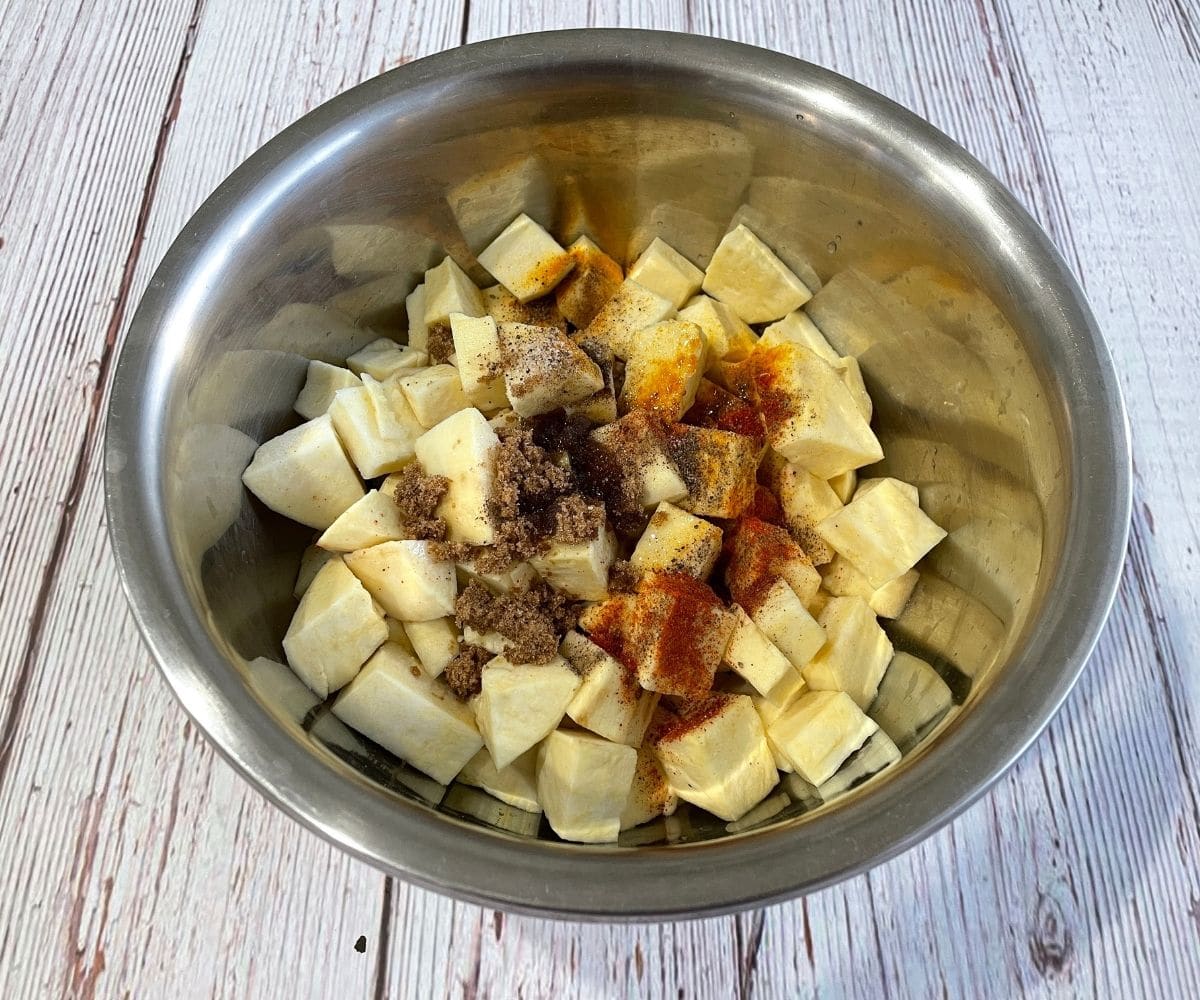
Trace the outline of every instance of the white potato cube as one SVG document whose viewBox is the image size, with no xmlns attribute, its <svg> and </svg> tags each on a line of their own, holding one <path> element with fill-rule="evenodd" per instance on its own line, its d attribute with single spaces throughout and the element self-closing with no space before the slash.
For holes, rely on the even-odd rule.
<svg viewBox="0 0 1200 1000">
<path fill-rule="evenodd" d="M 824 337 L 804 310 L 795 310 L 778 321 L 767 326 L 760 341 L 762 347 L 772 347 L 782 343 L 792 343 L 805 347 L 831 366 L 836 366 L 841 360 L 840 356 Z"/>
<path fill-rule="evenodd" d="M 548 412 L 588 398 L 604 387 L 604 378 L 598 366 L 574 341 L 558 329 L 506 322 L 498 327 L 503 360 L 506 394 L 515 412 L 525 418 Z"/>
<path fill-rule="evenodd" d="M 849 791 L 900 761 L 901 757 L 900 750 L 887 734 L 876 730 L 834 775 L 816 790 L 823 801 L 828 802 Z"/>
<path fill-rule="evenodd" d="M 737 518 L 753 501 L 757 484 L 757 472 L 761 450 L 760 440 L 742 434 L 710 427 L 696 427 L 679 424 L 671 428 L 669 446 L 688 490 L 687 496 L 678 502 L 680 507 L 699 515 L 727 519 Z"/>
<path fill-rule="evenodd" d="M 563 316 L 580 329 L 587 327 L 608 301 L 616 294 L 624 278 L 620 265 L 605 253 L 587 236 L 581 236 L 566 250 L 575 261 L 573 269 L 555 289 L 556 303 Z"/>
<path fill-rule="evenodd" d="M 665 501 L 660 503 L 630 556 L 630 565 L 640 573 L 654 571 L 686 573 L 699 579 L 707 579 L 720 554 L 723 538 L 722 529 Z"/>
<path fill-rule="evenodd" d="M 351 370 L 316 360 L 309 360 L 306 381 L 294 405 L 294 410 L 308 421 L 326 413 L 332 403 L 337 391 L 361 384 L 359 379 Z"/>
<path fill-rule="evenodd" d="M 579 632 L 571 631 L 564 638 L 559 651 L 582 678 L 581 685 L 566 709 L 566 714 L 578 724 L 614 742 L 634 746 L 641 743 L 660 696 L 641 689 L 633 672 Z"/>
<path fill-rule="evenodd" d="M 361 386 L 341 390 L 336 395 L 329 414 L 338 435 L 362 476 L 368 479 L 399 470 L 413 457 L 415 440 L 424 431 L 400 388 L 392 381 L 381 383 L 364 374 Z"/>
<path fill-rule="evenodd" d="M 402 391 L 419 423 L 425 428 L 431 428 L 453 414 L 471 405 L 463 389 L 458 369 L 452 364 L 440 364 L 395 377 L 395 381 Z"/>
<path fill-rule="evenodd" d="M 317 544 L 327 550 L 344 553 L 379 544 L 386 541 L 406 538 L 406 533 L 399 509 L 392 497 L 377 490 L 371 490 L 342 514 L 320 537 Z"/>
<path fill-rule="evenodd" d="M 302 598 L 282 642 L 290 667 L 321 700 L 351 681 L 365 661 L 387 638 L 387 626 L 369 594 L 341 560 L 334 560 L 327 563 L 316 576 Z"/>
<path fill-rule="evenodd" d="M 491 630 L 482 632 L 468 625 L 463 628 L 463 642 L 468 645 L 480 647 L 497 656 L 504 655 L 510 641 L 497 631 Z"/>
<path fill-rule="evenodd" d="M 542 578 L 560 591 L 582 600 L 601 600 L 607 593 L 608 573 L 617 552 L 616 535 L 602 526 L 593 539 L 576 543 L 554 542 L 547 551 L 531 557 L 528 562 Z"/>
<path fill-rule="evenodd" d="M 786 462 L 781 456 L 771 454 L 763 463 L 762 470 L 768 486 L 777 498 L 783 511 L 786 527 L 816 566 L 824 565 L 834 558 L 835 552 L 817 530 L 817 524 L 826 517 L 842 508 L 842 503 L 830 485 L 804 469 Z"/>
<path fill-rule="evenodd" d="M 804 694 L 789 706 L 770 726 L 771 741 L 788 760 L 796 774 L 817 787 L 833 776 L 850 755 L 860 748 L 879 727 L 869 719 L 846 693 L 838 691 L 811 691 Z"/>
<path fill-rule="evenodd" d="M 873 586 L 881 587 L 910 570 L 920 559 L 946 536 L 946 532 L 931 520 L 895 480 L 887 480 L 864 492 L 861 488 L 850 504 L 826 517 L 817 526 L 822 537 L 866 576 Z"/>
<path fill-rule="evenodd" d="M 949 686 L 929 663 L 908 653 L 897 652 L 887 668 L 875 699 L 869 708 L 869 714 L 898 746 L 905 748 L 913 744 L 930 725 L 939 719 L 951 708 L 953 701 Z"/>
<path fill-rule="evenodd" d="M 734 600 L 753 612 L 766 590 L 781 578 L 793 589 L 803 604 L 807 605 L 820 588 L 821 578 L 806 554 L 785 529 L 753 517 L 743 517 L 727 530 L 725 579 Z"/>
<path fill-rule="evenodd" d="M 492 455 L 499 442 L 495 432 L 477 409 L 468 408 L 450 416 L 418 438 L 414 446 L 417 459 L 426 475 L 447 477 L 450 486 L 437 509 L 437 514 L 445 519 L 451 540 L 480 545 L 494 542 L 494 532 L 488 508 L 489 497 L 493 483 Z"/>
<path fill-rule="evenodd" d="M 736 624 L 734 616 L 707 584 L 682 574 L 651 573 L 643 576 L 638 585 L 632 631 L 628 641 L 629 656 L 636 665 L 638 681 L 646 690 L 698 700 L 708 693 Z"/>
<path fill-rule="evenodd" d="M 631 747 L 613 743 L 590 733 L 559 730 L 550 734 L 540 746 L 538 756 L 538 798 L 542 805 L 546 818 L 557 835 L 565 840 L 588 843 L 615 842 L 620 830 L 620 818 L 632 787 L 638 753 Z"/>
<path fill-rule="evenodd" d="M 523 214 L 512 221 L 478 257 L 479 263 L 522 303 L 548 294 L 569 272 L 576 261 L 541 226 L 527 215 Z"/>
<path fill-rule="evenodd" d="M 857 488 L 858 479 L 856 470 L 850 470 L 832 478 L 828 482 L 830 487 L 834 492 L 842 504 L 849 503 Z"/>
<path fill-rule="evenodd" d="M 405 624 L 405 632 L 422 667 L 429 676 L 438 677 L 443 673 L 446 666 L 459 650 L 459 633 L 453 618 L 445 617 L 418 622 L 410 621 Z"/>
<path fill-rule="evenodd" d="M 303 596 L 319 571 L 332 559 L 340 559 L 340 554 L 328 551 L 316 545 L 309 545 L 302 554 L 295 584 L 293 590 L 293 596 L 298 600 Z"/>
<path fill-rule="evenodd" d="M 873 415 L 873 402 L 866 387 L 858 360 L 851 355 L 840 359 L 832 366 L 855 401 L 864 420 L 870 422 Z"/>
<path fill-rule="evenodd" d="M 409 346 L 402 346 L 387 338 L 379 338 L 346 359 L 347 366 L 353 372 L 359 375 L 364 373 L 381 382 L 400 371 L 406 371 L 423 367 L 428 364 L 428 356 L 426 352 Z"/>
<path fill-rule="evenodd" d="M 778 780 L 778 774 L 762 723 L 749 697 L 739 695 L 713 694 L 702 701 L 691 705 L 678 716 L 665 724 L 652 726 L 651 746 L 673 789 L 679 798 L 698 806 L 727 821 L 737 820 L 764 798 Z"/>
<path fill-rule="evenodd" d="M 771 446 L 788 461 L 802 466 L 818 477 L 827 480 L 843 472 L 879 461 L 884 456 L 879 443 L 853 397 L 836 371 L 812 352 L 796 344 L 784 343 L 771 348 L 758 348 L 750 359 Z"/>
<path fill-rule="evenodd" d="M 823 585 L 833 596 L 858 596 L 865 600 L 877 616 L 890 619 L 898 617 L 907 603 L 920 577 L 919 571 L 913 569 L 878 588 L 874 587 L 863 573 L 843 556 L 837 555 L 823 570 Z"/>
<path fill-rule="evenodd" d="M 542 810 L 537 797 L 536 778 L 537 750 L 531 749 L 503 768 L 497 768 L 485 746 L 467 763 L 457 777 L 458 781 L 471 786 L 480 788 L 506 804 L 529 812 L 538 813 Z"/>
<path fill-rule="evenodd" d="M 426 297 L 426 288 L 423 282 L 415 288 L 406 298 L 405 303 L 408 327 L 407 338 L 409 347 L 422 352 L 427 351 L 428 343 L 428 327 L 425 319 Z"/>
<path fill-rule="evenodd" d="M 858 706 L 865 710 L 875 697 L 880 681 L 893 655 L 892 645 L 879 625 L 874 613 L 861 597 L 832 597 L 817 619 L 827 635 L 827 643 L 802 670 L 803 678 L 811 690 L 841 690 L 850 695 Z"/>
<path fill-rule="evenodd" d="M 503 375 L 503 364 L 499 335 L 495 319 L 491 315 L 477 318 L 455 313 L 449 317 L 458 373 L 462 387 L 470 404 L 484 411 L 493 411 L 507 406 Z"/>
<path fill-rule="evenodd" d="M 628 797 L 620 817 L 620 829 L 625 830 L 646 823 L 653 819 L 672 815 L 677 809 L 678 797 L 671 788 L 666 776 L 653 751 L 647 744 L 637 748 L 637 758 L 635 771 Z"/>
<path fill-rule="evenodd" d="M 886 483 L 890 484 L 910 499 L 913 504 L 920 506 L 920 494 L 917 486 L 895 478 L 867 478 L 859 482 L 853 495 L 853 499 L 864 497 L 877 488 Z"/>
<path fill-rule="evenodd" d="M 400 647 L 389 643 L 380 648 L 333 704 L 331 712 L 346 724 L 442 784 L 448 784 L 484 745 L 470 708 L 459 700 L 443 682 L 430 677 L 419 668 L 415 659 Z"/>
<path fill-rule="evenodd" d="M 619 417 L 614 382 L 614 356 L 606 344 L 582 334 L 577 334 L 572 338 L 580 348 L 597 366 L 603 379 L 603 387 L 580 401 L 564 407 L 569 416 L 582 416 L 594 424 L 601 425 L 613 422 Z"/>
<path fill-rule="evenodd" d="M 503 656 L 497 656 L 485 665 L 482 672 L 482 689 L 475 703 L 476 720 L 495 765 L 504 768 L 556 729 L 581 684 L 581 677 L 561 656 L 543 664 L 514 664 Z"/>
<path fill-rule="evenodd" d="M 752 329 L 727 305 L 702 293 L 693 297 L 679 313 L 680 318 L 698 325 L 704 333 L 707 345 L 706 368 L 710 368 L 716 363 L 723 360 L 736 361 L 743 360 L 753 350 L 758 338 Z"/>
<path fill-rule="evenodd" d="M 566 334 L 569 329 L 566 319 L 559 309 L 556 300 L 548 296 L 525 303 L 521 302 L 500 284 L 483 288 L 482 293 L 488 314 L 497 324 L 509 322 L 557 328 Z"/>
<path fill-rule="evenodd" d="M 627 278 L 616 292 L 604 305 L 585 329 L 586 334 L 607 344 L 616 356 L 628 360 L 633 344 L 634 336 L 637 332 L 674 316 L 677 310 L 671 301 L 645 288 L 637 282 Z"/>
<path fill-rule="evenodd" d="M 276 512 L 315 529 L 325 530 L 347 509 L 365 494 L 363 484 L 346 454 L 330 416 L 324 414 L 261 444 L 241 477 L 245 486 L 268 507 Z"/>
<path fill-rule="evenodd" d="M 433 559 L 430 542 L 421 540 L 389 541 L 344 555 L 346 564 L 389 615 L 404 622 L 420 622 L 453 615 L 457 589 L 453 563 Z"/>
<path fill-rule="evenodd" d="M 447 256 L 439 265 L 425 272 L 424 289 L 424 314 L 423 319 L 426 329 L 438 325 L 448 325 L 450 314 L 457 313 L 477 317 L 486 316 L 486 309 L 480 290 L 452 258 Z M 413 343 L 410 332 L 410 346 L 421 346 Z"/>
<path fill-rule="evenodd" d="M 460 585 L 464 587 L 471 580 L 476 580 L 494 593 L 505 594 L 522 587 L 526 587 L 537 579 L 537 573 L 529 562 L 520 562 L 499 573 L 484 573 L 476 569 L 473 563 L 458 563 L 456 568 L 460 577 Z"/>
<path fill-rule="evenodd" d="M 753 621 L 764 634 L 787 658 L 797 671 L 806 666 L 824 645 L 827 637 L 823 628 L 809 612 L 786 581 L 780 579 L 771 584 L 763 593 L 759 602 L 748 610 Z"/>
<path fill-rule="evenodd" d="M 667 453 L 666 442 L 661 430 L 645 412 L 634 411 L 614 422 L 595 429 L 590 436 L 616 465 L 624 467 L 628 473 L 636 476 L 639 482 L 641 503 L 644 508 L 656 507 L 661 502 L 679 502 L 688 496 L 688 489 L 676 466 Z"/>
<path fill-rule="evenodd" d="M 779 771 L 790 773 L 794 770 L 791 762 L 775 744 L 771 734 L 771 727 L 807 689 L 802 678 L 797 670 L 792 669 L 768 695 L 760 695 L 751 685 L 747 684 L 748 691 L 740 692 L 748 694 L 763 724 L 776 766 Z"/>
<path fill-rule="evenodd" d="M 632 336 L 624 382 L 619 401 L 621 410 L 643 409 L 652 411 L 669 421 L 679 421 L 691 406 L 704 371 L 705 337 L 699 326 L 680 319 L 664 321 L 636 332 Z"/>
<path fill-rule="evenodd" d="M 403 622 L 390 617 L 385 617 L 385 623 L 388 629 L 388 642 L 398 645 L 411 655 L 416 656 Z"/>
<path fill-rule="evenodd" d="M 733 604 L 731 608 L 737 623 L 724 654 L 723 661 L 725 665 L 749 682 L 759 694 L 766 695 L 794 674 L 794 669 L 786 656 L 770 640 L 739 605 Z"/>
<path fill-rule="evenodd" d="M 657 236 L 643 252 L 629 269 L 628 276 L 644 287 L 670 301 L 678 309 L 697 293 L 704 279 L 704 272 L 662 239 Z"/>
<path fill-rule="evenodd" d="M 776 256 L 773 251 L 744 225 L 740 225 L 724 236 L 711 258 L 703 282 L 704 292 L 731 306 L 746 323 L 759 323 L 777 320 L 801 306 L 811 298 L 811 290 Z"/>
</svg>

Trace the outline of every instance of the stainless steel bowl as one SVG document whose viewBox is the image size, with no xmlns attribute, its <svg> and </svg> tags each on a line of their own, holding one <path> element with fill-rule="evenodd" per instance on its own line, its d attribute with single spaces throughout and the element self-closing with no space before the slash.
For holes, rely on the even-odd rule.
<svg viewBox="0 0 1200 1000">
<path fill-rule="evenodd" d="M 978 798 L 1036 737 L 1075 682 L 1107 614 L 1122 566 L 1130 504 L 1130 459 L 1125 416 L 1112 364 L 1080 291 L 1048 239 L 1006 189 L 957 145 L 903 108 L 835 74 L 769 51 L 699 37 L 632 31 L 578 31 L 521 36 L 465 47 L 406 66 L 354 88 L 297 122 L 239 167 L 187 224 L 156 273 L 134 319 L 115 377 L 106 450 L 108 515 L 125 585 L 143 634 L 185 709 L 244 776 L 288 813 L 345 849 L 400 877 L 472 900 L 539 913 L 617 918 L 704 914 L 782 899 L 847 876 L 907 848 Z M 701 818 L 636 833 L 614 848 L 559 844 L 479 793 L 435 785 L 341 727 L 289 674 L 254 659 L 278 656 L 304 533 L 247 498 L 238 477 L 256 443 L 288 427 L 307 357 L 341 360 L 379 329 L 403 336 L 403 296 L 444 246 L 467 264 L 512 215 L 525 209 L 566 240 L 584 229 L 627 260 L 658 233 L 702 264 L 735 214 L 823 288 L 812 307 L 839 349 L 858 355 L 874 398 L 889 471 L 920 485 L 924 505 L 952 534 L 925 564 L 922 587 L 890 632 L 898 647 L 920 651 L 951 681 L 961 706 L 884 777 L 820 810 L 789 801 L 757 827 L 735 833 Z"/>
</svg>

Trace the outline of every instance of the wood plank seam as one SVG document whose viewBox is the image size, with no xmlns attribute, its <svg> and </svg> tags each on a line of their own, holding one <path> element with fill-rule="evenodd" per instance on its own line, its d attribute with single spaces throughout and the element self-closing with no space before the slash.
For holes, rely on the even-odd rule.
<svg viewBox="0 0 1200 1000">
<path fill-rule="evenodd" d="M 134 274 L 141 256 L 147 226 L 171 129 L 175 119 L 205 0 L 196 0 L 186 31 L 180 57 L 166 104 L 136 218 L 134 234 L 127 254 L 92 388 L 87 422 L 59 517 L 48 561 L 39 584 L 28 631 L 18 668 L 11 702 L 0 726 L 0 787 L 4 783 L 16 738 L 23 716 L 30 681 L 40 649 L 50 602 L 58 582 L 62 559 L 74 527 L 76 511 L 88 478 L 104 425 L 102 404 L 106 398 L 116 347 L 128 313 Z"/>
<path fill-rule="evenodd" d="M 376 962 L 372 995 L 375 1000 L 382 1000 L 386 995 L 388 972 L 388 965 L 391 948 L 391 936 L 394 884 L 394 878 L 389 875 L 384 877 L 381 902 L 380 925 L 377 946 Z"/>
</svg>

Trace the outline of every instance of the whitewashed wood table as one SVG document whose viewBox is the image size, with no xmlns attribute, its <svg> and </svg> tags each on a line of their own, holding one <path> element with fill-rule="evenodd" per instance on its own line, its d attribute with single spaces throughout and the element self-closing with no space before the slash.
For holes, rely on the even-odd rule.
<svg viewBox="0 0 1200 1000">
<path fill-rule="evenodd" d="M 0 830 L 0 997 L 140 997 L 993 996 L 1200 997 L 1200 524 L 1197 398 L 1200 376 L 1200 11 L 1186 0 L 1060 4 L 1057 0 L 802 4 L 740 0 L 550 4 L 477 0 L 278 3 L 213 0 L 0 2 Z M 796 54 L 857 78 L 926 116 L 985 161 L 1041 220 L 1083 282 L 1120 367 L 1137 449 L 1135 515 L 1128 563 L 1114 614 L 1078 690 L 1038 744 L 990 795 L 921 846 L 859 878 L 784 906 L 701 922 L 630 927 L 574 925 L 504 915 L 412 888 L 345 857 L 277 812 L 232 773 L 184 718 L 139 642 L 108 552 L 99 477 L 102 423 L 113 360 L 137 297 L 181 224 L 232 167 L 300 114 L 360 80 L 427 53 L 488 36 L 586 23 L 667 28 L 727 36 Z"/>
</svg>

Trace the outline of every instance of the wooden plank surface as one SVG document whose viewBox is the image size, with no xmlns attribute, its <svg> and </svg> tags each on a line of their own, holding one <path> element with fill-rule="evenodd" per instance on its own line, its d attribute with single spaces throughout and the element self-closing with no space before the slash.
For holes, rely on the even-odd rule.
<svg viewBox="0 0 1200 1000">
<path fill-rule="evenodd" d="M 1191 497 L 1200 445 L 1191 397 L 1200 371 L 1196 273 L 1200 260 L 1200 192 L 1192 181 L 1200 151 L 1200 37 L 1193 7 L 1167 0 L 1101 6 L 1034 0 L 818 4 L 694 2 L 547 5 L 494 0 L 275 5 L 189 0 L 146 5 L 10 3 L 0 18 L 0 481 L 4 553 L 0 571 L 0 992 L 6 996 L 1002 996 L 1200 996 L 1200 725 L 1199 505 Z M 989 164 L 1046 227 L 1084 284 L 1120 367 L 1136 443 L 1136 510 L 1129 562 L 1113 617 L 1079 689 L 1037 745 L 985 800 L 915 850 L 863 876 L 800 901 L 734 917 L 641 927 L 588 926 L 503 915 L 396 883 L 327 847 L 252 794 L 185 722 L 140 646 L 120 594 L 105 537 L 96 452 L 111 358 L 131 308 L 180 224 L 228 170 L 278 130 L 327 97 L 406 58 L 492 35 L 589 23 L 693 30 L 770 46 L 843 71 L 925 115 Z"/>
</svg>

